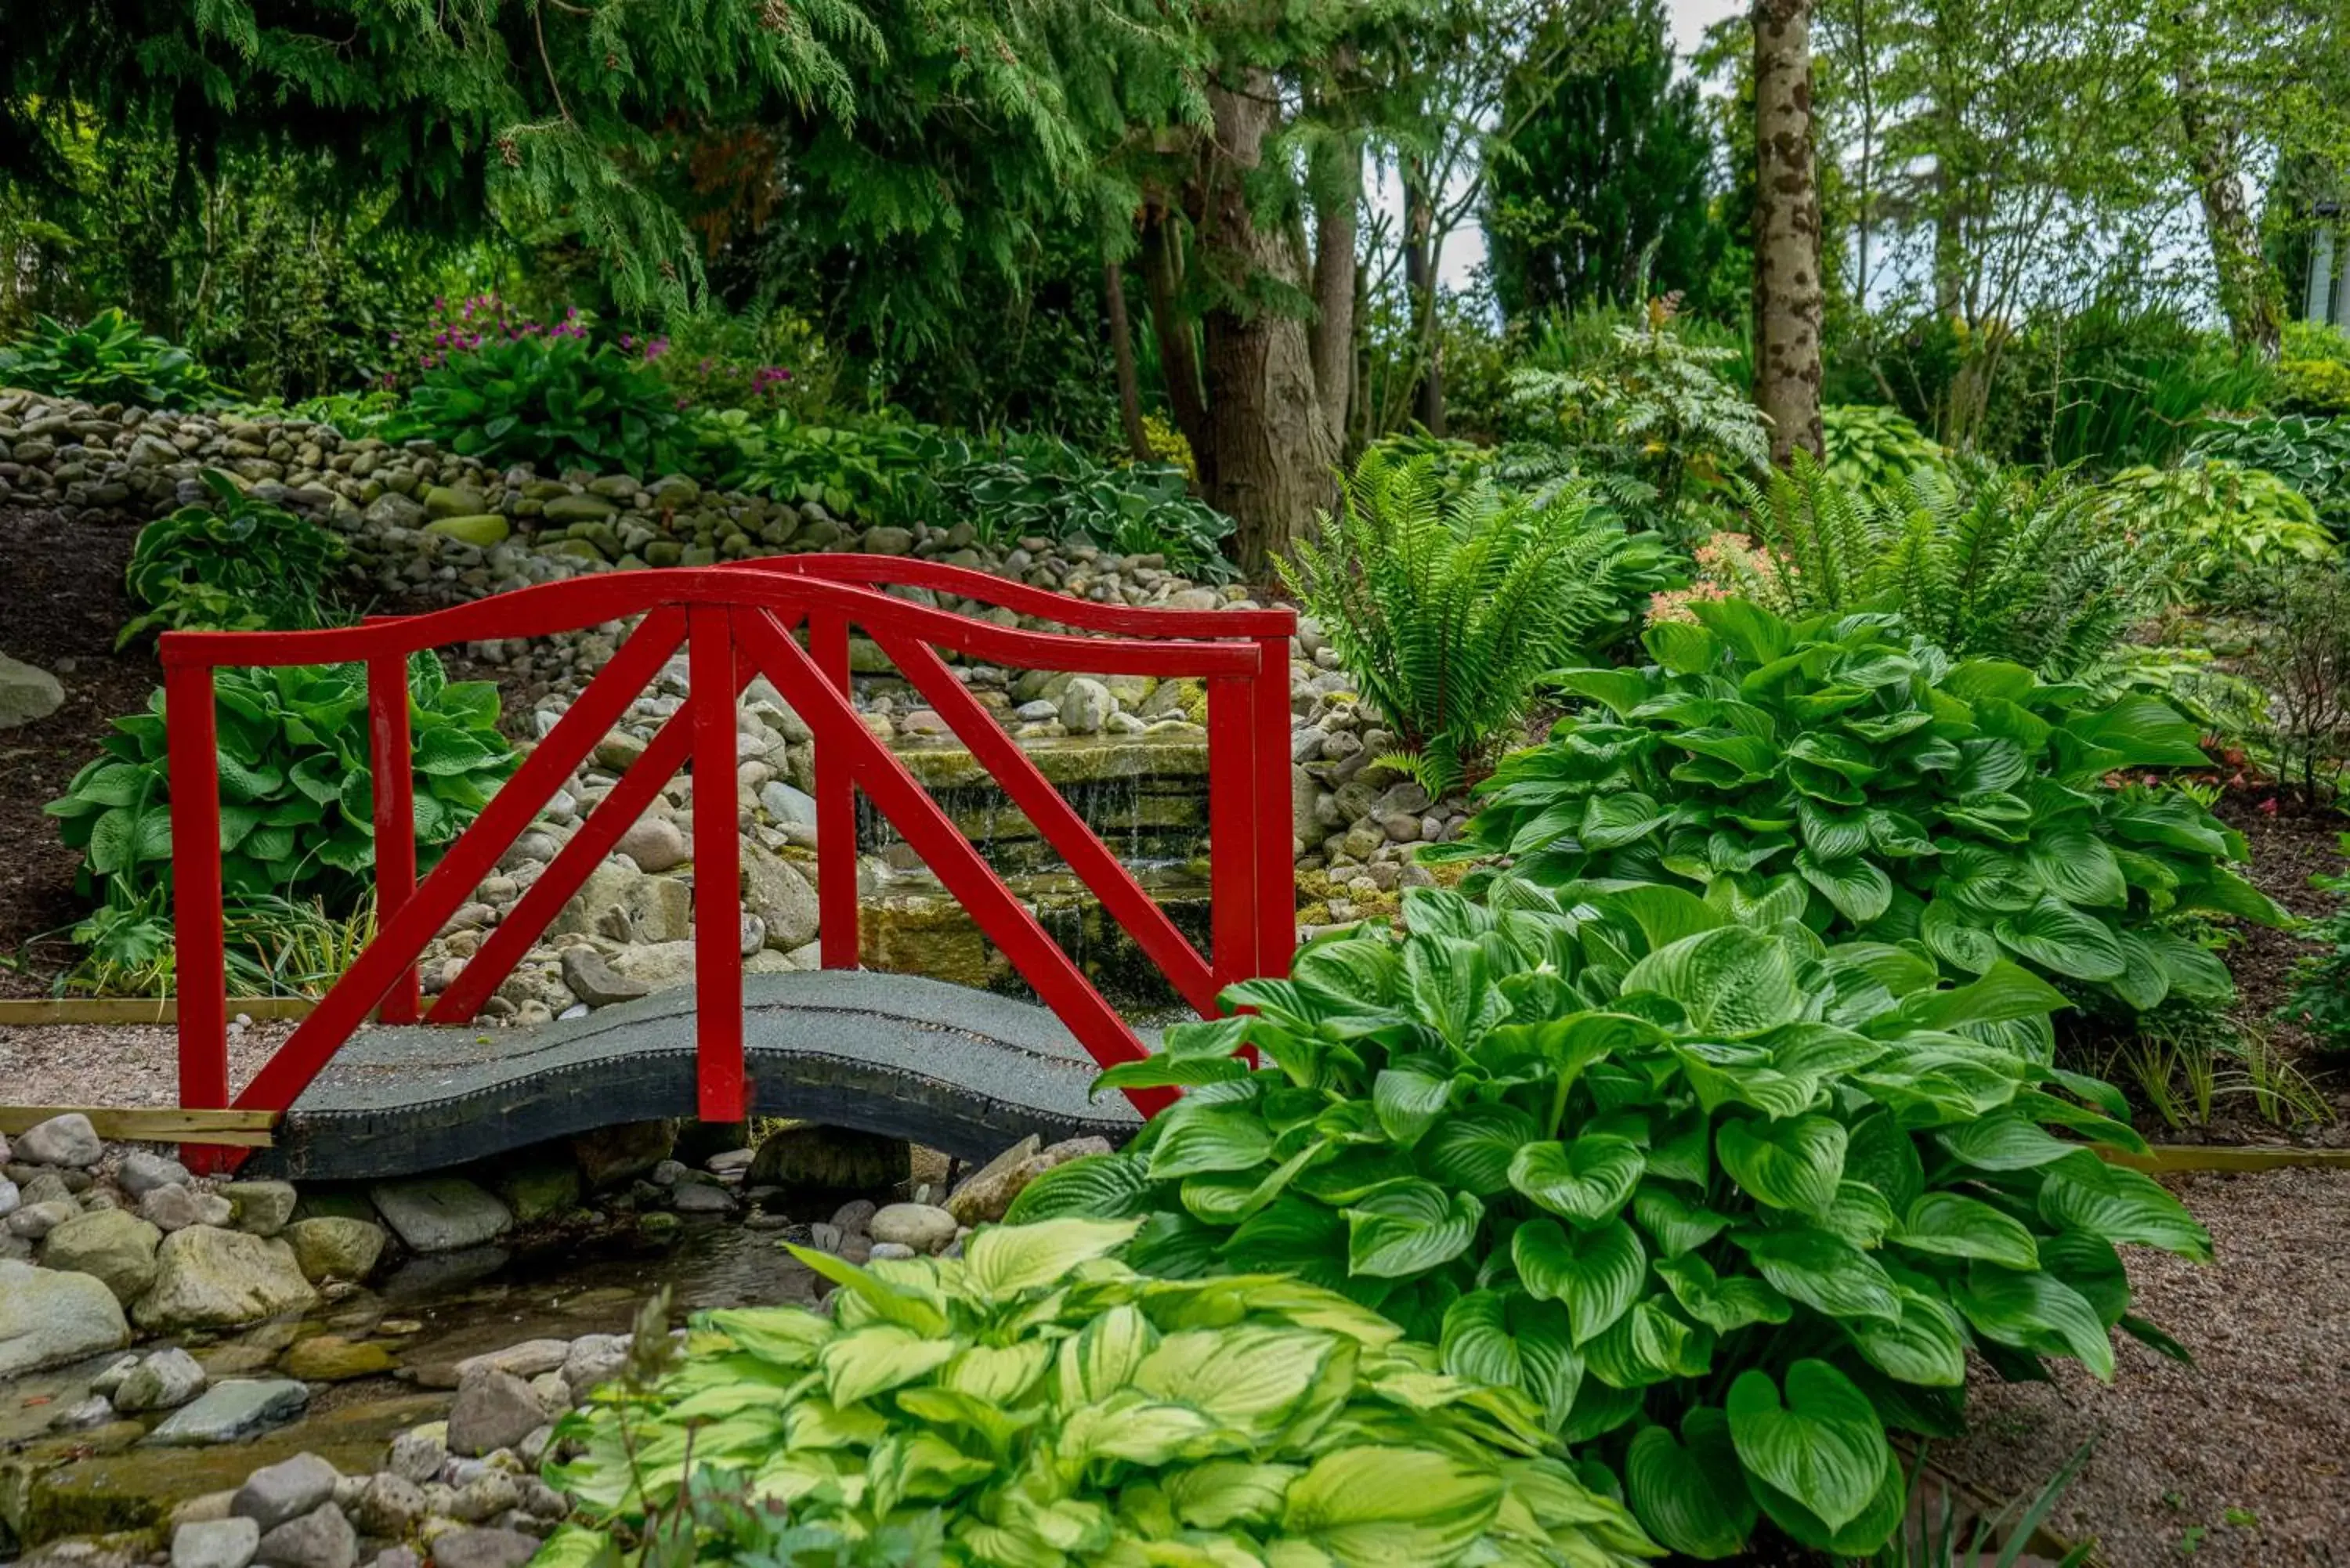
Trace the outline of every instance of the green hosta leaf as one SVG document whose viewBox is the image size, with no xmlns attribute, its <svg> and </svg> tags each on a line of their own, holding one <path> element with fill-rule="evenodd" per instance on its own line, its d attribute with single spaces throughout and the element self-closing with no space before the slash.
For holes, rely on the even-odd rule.
<svg viewBox="0 0 2350 1568">
<path fill-rule="evenodd" d="M 1469 1248 L 1482 1217 L 1483 1205 L 1468 1193 L 1449 1193 L 1427 1180 L 1404 1179 L 1383 1187 L 1347 1210 L 1349 1272 L 1359 1277 L 1402 1279 L 1419 1275 L 1461 1257 Z"/>
<path fill-rule="evenodd" d="M 1338 1563 L 1370 1568 L 1407 1568 L 1453 1561 L 1483 1533 L 1500 1509 L 1503 1484 L 1492 1469 L 1428 1449 L 1360 1445 L 1324 1455 L 1291 1485 L 1285 1498 L 1280 1533 L 1319 1547 Z"/>
<path fill-rule="evenodd" d="M 1996 1343 L 2039 1355 L 2072 1355 L 2103 1380 L 2111 1381 L 2115 1358 L 2107 1329 L 2085 1297 L 2046 1272 L 2013 1271 L 1976 1261 L 1952 1295 L 1953 1303 L 1978 1333 Z"/>
<path fill-rule="evenodd" d="M 1844 1168 L 1847 1178 L 1867 1183 L 1885 1197 L 1889 1206 L 1898 1212 L 1908 1208 L 1924 1189 L 1923 1167 L 1911 1138 L 1892 1115 L 1878 1113 L 1866 1116 L 1850 1126 Z"/>
<path fill-rule="evenodd" d="M 1809 1226 L 1778 1231 L 1739 1232 L 1734 1239 L 1766 1281 L 1788 1297 L 1832 1317 L 1898 1319 L 1899 1306 L 1891 1278 L 1877 1261 L 1832 1231 Z"/>
<path fill-rule="evenodd" d="M 1647 1253 L 1633 1228 L 1618 1219 L 1588 1230 L 1564 1231 L 1555 1220 L 1538 1217 L 1518 1226 L 1512 1238 L 1512 1257 L 1522 1283 L 1535 1300 L 1563 1302 L 1574 1326 L 1573 1343 L 1581 1346 L 1606 1330 L 1639 1297 L 1647 1268 Z"/>
<path fill-rule="evenodd" d="M 1784 1397 L 1767 1373 L 1754 1369 L 1742 1374 L 1731 1387 L 1727 1404 L 1729 1428 L 1737 1454 L 1748 1471 L 1798 1502 L 1833 1530 L 1858 1518 L 1869 1506 L 1893 1461 L 1881 1422 L 1866 1395 L 1846 1376 L 1825 1362 L 1808 1359 L 1794 1362 L 1785 1374 Z"/>
<path fill-rule="evenodd" d="M 2086 981 L 2113 981 L 2122 974 L 2127 962 L 2111 928 L 2096 919 L 2084 915 L 2055 898 L 2044 896 L 2026 912 L 1996 919 L 1992 929 L 2000 943 L 2025 958 L 2071 978 Z"/>
<path fill-rule="evenodd" d="M 1414 1008 L 1449 1044 L 1466 1048 L 1509 1015 L 1509 1002 L 1492 981 L 1485 948 L 1477 941 L 1453 937 L 1415 933 L 1404 945 L 1404 964 Z"/>
<path fill-rule="evenodd" d="M 1073 1215 L 1106 1219 L 1128 1219 L 1149 1212 L 1151 1184 L 1146 1163 L 1141 1158 L 1122 1154 L 1087 1156 L 1044 1171 L 1029 1182 L 1015 1198 L 1005 1217 L 1008 1224 Z"/>
<path fill-rule="evenodd" d="M 1619 1388 L 1641 1387 L 1667 1381 L 1703 1376 L 1710 1369 L 1714 1335 L 1675 1316 L 1658 1297 L 1641 1301 L 1583 1349 L 1586 1368 L 1599 1382 Z"/>
<path fill-rule="evenodd" d="M 2204 1262 L 2211 1259 L 2210 1235 L 2177 1199 L 2147 1175 L 2106 1161 L 2082 1148 L 2048 1166 L 2037 1202 L 2042 1214 L 2053 1223 L 2087 1233 L 2113 1244 L 2137 1243 L 2152 1246 Z"/>
<path fill-rule="evenodd" d="M 1109 1254 L 1131 1240 L 1139 1225 L 1136 1220 L 1106 1220 L 1064 1218 L 1021 1225 L 1001 1225 L 983 1228 L 970 1238 L 965 1249 L 966 1276 L 982 1290 L 1000 1299 L 1060 1281 L 1080 1263 Z"/>
<path fill-rule="evenodd" d="M 1729 1120 L 1721 1124 L 1716 1134 L 1716 1153 L 1725 1169 L 1750 1196 L 1771 1207 L 1818 1214 L 1833 1204 L 1843 1171 L 1847 1133 L 1842 1125 L 1825 1116 L 1804 1116 L 1779 1121 Z"/>
<path fill-rule="evenodd" d="M 1671 1187 L 1652 1181 L 1642 1181 L 1633 1198 L 1634 1217 L 1657 1242 L 1659 1251 L 1669 1258 L 1702 1247 L 1729 1224 L 1728 1220 Z"/>
<path fill-rule="evenodd" d="M 1397 1146 L 1409 1148 L 1434 1125 L 1451 1102 L 1457 1080 L 1438 1067 L 1407 1064 L 1383 1068 L 1373 1082 L 1372 1106 L 1381 1127 Z"/>
<path fill-rule="evenodd" d="M 1935 1135 L 1943 1147 L 1961 1161 L 1982 1170 L 2007 1171 L 2028 1169 L 2062 1159 L 2079 1150 L 2080 1146 L 2059 1140 L 2022 1116 L 2003 1112 L 1941 1130 Z"/>
<path fill-rule="evenodd" d="M 1686 1313 L 1702 1325 L 1724 1334 L 1755 1323 L 1781 1324 L 1789 1321 L 1793 1308 L 1785 1296 L 1763 1281 L 1744 1275 L 1721 1276 L 1695 1254 L 1659 1260 L 1654 1268 Z"/>
<path fill-rule="evenodd" d="M 1806 854 L 1832 863 L 1859 856 L 1871 846 L 1869 814 L 1835 812 L 1805 797 L 1798 800 L 1798 818 Z"/>
<path fill-rule="evenodd" d="M 1146 1395 L 1200 1411 L 1219 1426 L 1268 1435 L 1292 1416 L 1320 1379 L 1335 1343 L 1325 1335 L 1261 1324 L 1243 1324 L 1227 1328 L 1191 1330 L 1169 1334 L 1136 1366 L 1131 1386 Z"/>
<path fill-rule="evenodd" d="M 1525 1145 L 1514 1156 L 1508 1173 L 1511 1186 L 1545 1209 L 1584 1223 L 1597 1223 L 1617 1214 L 1628 1199 L 1645 1168 L 1639 1147 L 1620 1137 L 1594 1133 L 1567 1143 L 1547 1142 Z"/>
<path fill-rule="evenodd" d="M 1590 796 L 1576 833 L 1586 849 L 1596 852 L 1611 850 L 1639 841 L 1665 825 L 1669 814 L 1659 809 L 1656 802 L 1646 794 L 1628 793 Z"/>
<path fill-rule="evenodd" d="M 819 1348 L 817 1359 L 828 1397 L 836 1406 L 845 1406 L 923 1378 L 955 1355 L 959 1347 L 951 1339 L 930 1338 L 893 1323 L 874 1323 L 837 1335 Z"/>
<path fill-rule="evenodd" d="M 2121 907 L 2127 903 L 2127 890 L 2119 863 L 2106 842 L 2085 823 L 2068 820 L 2039 828 L 2026 852 L 2028 863 L 2048 891 L 2067 904 Z"/>
<path fill-rule="evenodd" d="M 1905 998 L 1898 1014 L 1902 1024 L 1918 1029 L 1949 1031 L 1972 1024 L 1984 1024 L 2040 1017 L 2071 1005 L 2062 992 L 2014 962 L 2000 958 L 1986 967 L 1975 981 L 1948 990 L 1919 992 Z"/>
<path fill-rule="evenodd" d="M 1900 1316 L 1896 1320 L 1856 1318 L 1842 1324 L 1866 1360 L 1884 1373 L 1905 1383 L 1934 1387 L 1963 1387 L 1966 1375 L 1966 1344 L 1958 1314 L 1941 1300 L 1913 1290 L 1899 1290 Z"/>
<path fill-rule="evenodd" d="M 1567 1417 L 1582 1383 L 1584 1366 L 1573 1346 L 1568 1309 L 1555 1302 L 1540 1302 L 1519 1293 L 1482 1290 L 1461 1297 L 1445 1314 L 1440 1345 L 1442 1366 L 1455 1376 L 1523 1390 L 1537 1404 L 1547 1424 L 1555 1428 Z"/>
<path fill-rule="evenodd" d="M 1216 1431 L 1216 1423 L 1204 1413 L 1183 1404 L 1155 1400 L 1136 1389 L 1115 1391 L 1106 1402 L 1068 1411 L 1058 1434 L 1060 1450 L 1071 1462 L 1118 1461 L 1145 1466 L 1159 1466 L 1197 1452 Z"/>
<path fill-rule="evenodd" d="M 1150 1149 L 1149 1175 L 1153 1180 L 1166 1180 L 1209 1171 L 1245 1171 L 1262 1163 L 1272 1154 L 1273 1135 L 1254 1106 L 1186 1099 L 1163 1114 L 1164 1126 Z"/>
<path fill-rule="evenodd" d="M 1679 1003 L 1694 1026 L 1731 1036 L 1757 1033 L 1800 1017 L 1804 1005 L 1789 950 L 1778 938 L 1733 925 L 1702 932 L 1681 940 L 1638 961 L 1626 975 L 1620 989 L 1627 997 L 1648 991 Z"/>
<path fill-rule="evenodd" d="M 1731 1438 L 1726 1412 L 1708 1407 L 1696 1407 L 1682 1418 L 1682 1440 L 1677 1441 L 1668 1428 L 1653 1425 L 1638 1433 L 1627 1451 L 1624 1480 L 1636 1515 L 1657 1539 L 1674 1551 L 1703 1561 L 1731 1557 L 1743 1551 L 1756 1521 L 1757 1510 Z"/>
<path fill-rule="evenodd" d="M 1139 1060 L 1117 1064 L 1096 1075 L 1092 1087 L 1095 1094 L 1141 1088 L 1191 1087 L 1246 1078 L 1251 1070 L 1246 1062 L 1239 1057 L 1180 1057 L 1159 1052 Z"/>
<path fill-rule="evenodd" d="M 2115 754 L 2101 765 L 2110 768 L 2172 767 L 2208 768 L 2211 762 L 2198 746 L 2199 729 L 2158 698 L 2141 695 L 2122 698 L 2100 712 L 2074 719 L 2064 727 L 2083 742 Z"/>
<path fill-rule="evenodd" d="M 1519 1148 L 1540 1138 L 1539 1127 L 1532 1115 L 1504 1102 L 1467 1106 L 1441 1118 L 1419 1146 L 1419 1157 L 1425 1174 L 1443 1185 L 1487 1198 L 1510 1189 L 1510 1167 Z"/>
<path fill-rule="evenodd" d="M 2002 959 L 1997 940 L 1986 926 L 1970 919 L 1954 898 L 1939 898 L 1927 904 L 1920 918 L 1919 938 L 1939 959 L 1961 971 L 1981 975 Z"/>
<path fill-rule="evenodd" d="M 1892 902 L 1893 886 L 1886 871 L 1858 855 L 1841 859 L 1821 859 L 1807 848 L 1797 852 L 1794 862 L 1797 872 L 1854 925 L 1866 925 L 1884 914 Z"/>
<path fill-rule="evenodd" d="M 1919 1197 L 1908 1209 L 1893 1238 L 1898 1244 L 1912 1251 L 1948 1256 L 1983 1259 L 2012 1269 L 2032 1270 L 2040 1266 L 2038 1249 L 2031 1231 L 2009 1214 L 1981 1200 L 1950 1192 L 1932 1192 Z"/>
</svg>

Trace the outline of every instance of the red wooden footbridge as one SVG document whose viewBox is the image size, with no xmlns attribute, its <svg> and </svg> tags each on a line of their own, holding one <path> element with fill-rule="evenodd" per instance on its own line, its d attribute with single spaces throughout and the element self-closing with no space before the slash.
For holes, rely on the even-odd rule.
<svg viewBox="0 0 2350 1568">
<path fill-rule="evenodd" d="M 169 632 L 161 639 L 169 731 L 182 1109 L 283 1113 L 299 1173 L 359 1176 L 483 1155 L 600 1123 L 681 1114 L 733 1123 L 755 1111 L 803 1115 L 979 1147 L 1031 1119 L 1059 1131 L 1076 1075 L 1142 1055 L 1148 1048 L 849 702 L 851 632 L 874 641 L 1191 1007 L 1212 1017 L 1222 987 L 1251 975 L 1285 973 L 1294 943 L 1287 608 L 1189 611 L 1098 604 L 920 559 L 833 555 L 577 576 L 428 613 L 309 632 Z M 241 1092 L 230 1096 L 214 669 L 345 662 L 367 668 L 379 933 Z M 1207 696 L 1211 950 L 1202 956 L 955 675 L 941 652 L 1016 668 L 1202 680 Z M 539 1029 L 463 1029 L 680 768 L 692 768 L 694 974 L 689 1046 L 677 992 Z M 415 651 L 472 641 L 540 637 L 631 618 L 635 628 L 473 822 L 419 881 L 411 790 L 407 665 Z M 745 979 L 741 942 L 736 703 L 764 674 L 813 732 L 821 972 Z M 1049 1008 L 1049 1012 L 902 976 L 850 976 L 859 960 L 856 794 L 862 790 Z M 687 651 L 690 695 L 428 1008 L 415 967 L 423 950 L 681 646 Z M 977 600 L 1063 629 L 1019 629 L 899 597 L 892 587 Z M 198 1145 L 188 1157 L 211 1169 L 235 1164 L 246 1150 Z M 1152 1115 L 1172 1094 L 1135 1092 L 1131 1115 Z M 957 1054 L 984 1047 L 993 1064 L 968 1070 Z M 1055 1070 L 1049 1090 L 1028 1083 L 1041 1063 Z"/>
</svg>

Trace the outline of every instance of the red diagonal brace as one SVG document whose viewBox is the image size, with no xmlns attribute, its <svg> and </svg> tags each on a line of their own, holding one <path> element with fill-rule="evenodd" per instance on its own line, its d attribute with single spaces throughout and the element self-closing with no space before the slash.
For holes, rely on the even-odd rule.
<svg viewBox="0 0 2350 1568">
<path fill-rule="evenodd" d="M 1139 1037 L 1091 984 L 941 809 L 898 757 L 867 729 L 844 695 L 833 689 L 813 662 L 763 609 L 735 612 L 736 639 L 814 731 L 818 748 L 839 748 L 856 781 L 904 837 L 1097 1062 L 1106 1067 L 1148 1055 Z M 1128 1090 L 1128 1098 L 1146 1117 L 1174 1101 L 1173 1090 Z"/>
</svg>

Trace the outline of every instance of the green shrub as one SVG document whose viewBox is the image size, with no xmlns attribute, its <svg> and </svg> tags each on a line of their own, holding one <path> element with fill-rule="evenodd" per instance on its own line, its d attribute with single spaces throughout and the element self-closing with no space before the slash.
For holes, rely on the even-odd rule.
<svg viewBox="0 0 2350 1568">
<path fill-rule="evenodd" d="M 1767 553 L 1762 570 L 1728 587 L 1792 615 L 1866 608 L 1898 612 L 1908 627 L 1953 655 L 2010 659 L 2052 679 L 2070 679 L 2100 667 L 2148 604 L 2149 561 L 2113 528 L 2091 493 L 2072 487 L 2064 479 L 1971 462 L 1919 470 L 1884 489 L 1856 483 L 1799 452 L 1791 471 L 1775 471 L 1762 489 L 1736 482 L 1755 538 Z"/>
<path fill-rule="evenodd" d="M 681 425 L 675 395 L 654 367 L 608 344 L 591 348 L 582 336 L 548 332 L 481 340 L 437 356 L 409 393 L 408 407 L 383 423 L 380 432 L 387 441 L 429 439 L 459 454 L 494 463 L 526 462 L 556 471 L 575 467 L 647 477 L 681 468 L 693 449 L 691 434 Z"/>
<path fill-rule="evenodd" d="M 1960 1416 L 1970 1348 L 2004 1372 L 2037 1377 L 2042 1356 L 2069 1357 L 2110 1379 L 2115 1325 L 2167 1349 L 2160 1332 L 2131 1316 L 2119 1242 L 2209 1257 L 2209 1237 L 2161 1187 L 2050 1129 L 2141 1149 L 2111 1088 L 2048 1064 L 2045 1015 L 2064 998 L 2018 965 L 1996 959 L 1955 990 L 1916 948 L 1867 940 L 1828 944 L 1790 918 L 1801 897 L 1775 891 L 1739 918 L 1678 888 L 1587 884 L 1562 900 L 1513 883 L 1482 906 L 1451 891 L 1408 890 L 1405 940 L 1379 931 L 1309 945 L 1288 980 L 1246 981 L 1225 993 L 1241 1016 L 1169 1030 L 1162 1054 L 1102 1075 L 1101 1088 L 1182 1084 L 1192 1090 L 1120 1152 L 1056 1167 L 1021 1193 L 1013 1217 L 1147 1217 L 1127 1261 L 1171 1278 L 1279 1267 L 1378 1308 L 1416 1335 L 1439 1337 L 1447 1372 L 1517 1386 L 1563 1438 L 1615 1467 L 1641 1522 L 1669 1548 L 1705 1559 L 1739 1552 L 1762 1513 L 1804 1544 L 1848 1553 L 1874 1550 L 1901 1521 L 1906 1490 L 1887 1431 L 1950 1432 Z"/>
<path fill-rule="evenodd" d="M 1939 469 L 1948 462 L 1949 452 L 1898 410 L 1877 404 L 1830 405 L 1822 410 L 1825 466 L 1836 482 L 1846 486 L 1897 493 L 1906 487 L 1912 474 L 1921 469 Z"/>
<path fill-rule="evenodd" d="M 140 529 L 125 577 L 128 592 L 149 610 L 125 625 L 116 641 L 120 649 L 151 629 L 300 629 L 327 624 L 326 595 L 333 575 L 346 555 L 341 538 L 283 508 L 246 494 L 232 476 L 209 469 L 202 476 L 217 504 L 184 506 Z"/>
<path fill-rule="evenodd" d="M 797 1248 L 794 1255 L 841 1286 L 829 1317 L 790 1307 L 719 1311 L 699 1316 L 681 1365 L 646 1388 L 607 1387 L 556 1430 L 585 1451 L 551 1472 L 591 1522 L 552 1538 L 540 1562 L 575 1566 L 636 1539 L 650 1511 L 669 1507 L 692 1470 L 738 1476 L 752 1494 L 790 1506 L 800 1524 L 857 1537 L 945 1514 L 948 1565 L 1378 1563 L 1428 1568 L 1507 1562 L 1631 1566 L 1654 1550 L 1624 1510 L 1565 1464 L 1522 1397 L 1442 1375 L 1432 1350 L 1399 1342 L 1394 1325 L 1341 1297 L 1284 1277 L 1150 1280 L 1108 1259 L 1135 1225 L 1066 1220 L 977 1231 L 962 1259 L 876 1262 L 868 1270 Z"/>
<path fill-rule="evenodd" d="M 2196 438 L 2189 449 L 2188 459 L 2220 459 L 2272 474 L 2295 488 L 2311 504 L 2319 523 L 2338 535 L 2350 531 L 2350 418 L 2317 419 L 2297 415 L 2218 422 Z"/>
<path fill-rule="evenodd" d="M 2202 948 L 2162 929 L 2168 916 L 2206 909 L 2277 924 L 2282 913 L 2228 867 L 2247 857 L 2245 841 L 2186 794 L 2147 782 L 2106 788 L 2108 775 L 2208 765 L 2193 726 L 2152 696 L 2095 704 L 2080 686 L 2044 684 L 2018 664 L 1985 659 L 1959 661 L 1876 613 L 1789 622 L 1746 600 L 1696 603 L 1700 625 L 1652 625 L 1645 640 L 1655 665 L 1564 672 L 1555 684 L 1611 715 L 1563 720 L 1547 744 L 1505 759 L 1461 845 L 1423 852 L 1450 858 L 1510 855 L 1519 874 L 1551 888 L 1626 878 L 1692 888 L 1729 909 L 1766 900 L 1833 937 L 1918 943 L 1952 972 L 1981 974 L 2006 955 L 2141 1012 L 2172 993 L 2223 1003 L 2232 993 L 2226 970 Z"/>
<path fill-rule="evenodd" d="M 224 889 L 231 898 L 267 895 L 323 901 L 331 913 L 352 909 L 367 889 L 375 857 L 365 670 L 363 665 L 220 670 L 215 672 Z M 145 712 L 118 718 L 102 751 L 45 810 L 62 820 L 65 843 L 85 852 L 85 888 L 123 907 L 171 886 L 172 856 L 164 696 L 158 691 Z M 448 682 L 437 659 L 420 653 L 410 669 L 415 830 L 422 862 L 456 837 L 518 761 L 496 728 L 498 693 L 490 682 Z"/>
<path fill-rule="evenodd" d="M 185 349 L 151 335 L 118 307 L 99 312 L 78 328 L 39 316 L 34 328 L 0 350 L 0 384 L 96 404 L 120 403 L 157 409 L 192 409 L 219 398 L 223 390 Z"/>
<path fill-rule="evenodd" d="M 2350 333 L 2320 323 L 2294 322 L 2286 324 L 2277 371 L 2277 389 L 2271 401 L 2277 412 L 2329 418 L 2350 415 Z"/>
<path fill-rule="evenodd" d="M 2117 474 L 2101 488 L 2113 520 L 2134 547 L 2156 553 L 2167 565 L 2155 576 L 2175 604 L 2204 607 L 2246 573 L 2299 562 L 2333 562 L 2340 557 L 2339 545 L 2319 522 L 2311 503 L 2286 481 L 2263 471 L 2219 459 L 2207 459 L 2170 469 L 2137 468 Z"/>
<path fill-rule="evenodd" d="M 754 491 L 781 501 L 818 504 L 837 519 L 861 525 L 904 525 L 931 519 L 939 507 L 935 473 L 962 450 L 932 427 L 879 419 L 856 426 L 820 425 L 797 421 L 785 412 L 764 420 L 736 409 L 696 421 L 697 470 L 709 481 L 724 488 Z"/>
<path fill-rule="evenodd" d="M 1367 697 L 1394 725 L 1432 795 L 1482 774 L 1494 748 L 1510 742 L 1539 676 L 1626 619 L 1662 571 L 1663 550 L 1650 538 L 1629 537 L 1576 494 L 1556 494 L 1539 504 L 1476 477 L 1448 497 L 1430 458 L 1395 462 L 1377 449 L 1366 454 L 1346 484 L 1339 513 L 1323 515 L 1317 539 L 1298 542 L 1280 570 Z"/>
<path fill-rule="evenodd" d="M 1165 463 L 1106 465 L 1067 442 L 1049 436 L 1004 437 L 989 449 L 972 451 L 957 441 L 938 470 L 938 510 L 928 521 L 950 525 L 968 521 L 986 541 L 1004 546 L 1022 537 L 1039 536 L 1060 542 L 1090 542 L 1121 555 L 1163 554 L 1170 568 L 1193 575 L 1230 576 L 1221 548 L 1234 529 L 1232 520 L 1190 494 L 1190 482 L 1180 468 Z"/>
</svg>

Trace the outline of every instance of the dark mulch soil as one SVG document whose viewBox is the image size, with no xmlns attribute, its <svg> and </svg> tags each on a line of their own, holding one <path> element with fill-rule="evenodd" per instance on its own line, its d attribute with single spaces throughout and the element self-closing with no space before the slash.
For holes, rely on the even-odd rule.
<svg viewBox="0 0 2350 1568">
<path fill-rule="evenodd" d="M 0 506 L 0 651 L 56 673 L 67 695 L 62 708 L 45 720 L 0 732 L 0 957 L 13 961 L 0 971 L 0 996 L 47 995 L 54 974 L 72 962 L 62 941 L 25 950 L 30 939 L 71 925 L 87 912 L 72 888 L 79 853 L 63 847 L 57 822 L 41 810 L 93 756 L 115 716 L 141 709 L 161 679 L 149 643 L 117 654 L 113 639 L 134 613 L 122 580 L 137 530 L 135 523 L 110 524 L 85 516 L 69 523 L 57 512 Z"/>
</svg>

